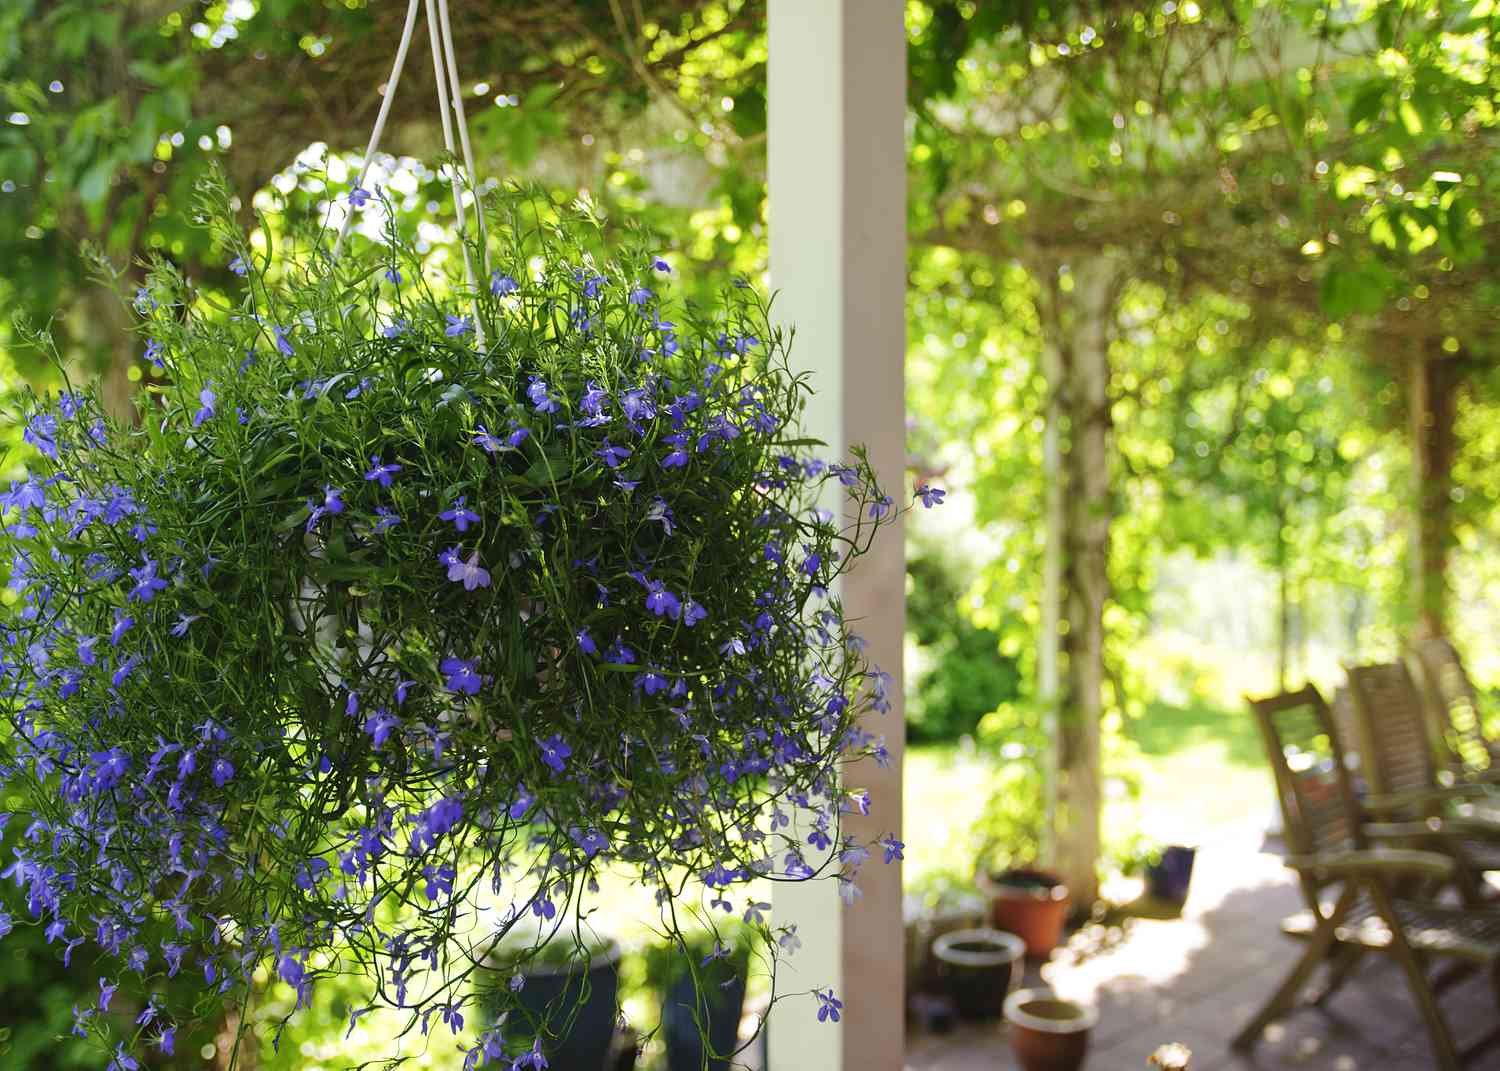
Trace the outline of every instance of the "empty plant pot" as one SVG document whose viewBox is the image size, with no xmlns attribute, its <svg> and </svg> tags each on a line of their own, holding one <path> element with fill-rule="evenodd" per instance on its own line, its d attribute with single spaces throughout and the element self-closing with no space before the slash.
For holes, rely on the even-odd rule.
<svg viewBox="0 0 1500 1071">
<path fill-rule="evenodd" d="M 1040 870 L 1017 868 L 994 873 L 981 872 L 978 878 L 979 889 L 991 898 L 991 920 L 995 929 L 1015 934 L 1025 942 L 1028 956 L 1046 960 L 1060 941 L 1070 904 L 1068 889 L 1058 876 Z"/>
<path fill-rule="evenodd" d="M 1097 1014 L 1092 1008 L 1060 997 L 1048 989 L 1022 989 L 1011 994 L 1005 1001 L 1004 1008 L 1012 1050 L 1023 1071 L 1076 1071 L 1084 1064 L 1091 1030 L 1097 1024 Z"/>
<path fill-rule="evenodd" d="M 933 954 L 949 995 L 960 1016 L 967 1019 L 995 1019 L 1001 1016 L 1006 998 L 1019 985 L 1026 948 L 1025 942 L 1015 934 L 985 928 L 953 931 L 938 937 L 933 943 Z"/>
</svg>

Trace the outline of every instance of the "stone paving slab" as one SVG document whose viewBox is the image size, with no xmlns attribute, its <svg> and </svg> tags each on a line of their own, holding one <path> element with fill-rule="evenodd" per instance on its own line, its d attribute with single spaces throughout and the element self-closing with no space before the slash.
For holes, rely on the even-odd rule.
<svg viewBox="0 0 1500 1071">
<path fill-rule="evenodd" d="M 1300 891 L 1276 852 L 1261 845 L 1259 834 L 1248 829 L 1200 849 L 1190 898 L 1180 917 L 1166 920 L 1132 918 L 1120 926 L 1090 928 L 1079 933 L 1042 968 L 1028 967 L 1027 985 L 1048 984 L 1063 995 L 1097 1004 L 1100 1014 L 1087 1067 L 1093 1071 L 1145 1069 L 1149 1055 L 1159 1045 L 1176 1040 L 1193 1051 L 1192 1071 L 1426 1071 L 1433 1066 L 1424 1031 L 1399 969 L 1382 957 L 1372 956 L 1324 1009 L 1305 1007 L 1267 1029 L 1262 1042 L 1249 1055 L 1229 1051 L 1228 1040 L 1263 1003 L 1295 961 L 1300 946 L 1279 933 L 1280 918 L 1302 907 Z M 1002 1025 L 972 1023 L 944 1036 L 912 1034 L 907 1047 L 906 1071 L 1007 1071 L 1015 1067 Z M 1500 1020 L 1500 1011 L 1488 982 L 1476 974 L 1444 992 L 1440 1002 L 1460 1042 L 1480 1037 Z M 1485 1071 L 1500 1071 L 1499 1046 L 1468 1066 Z"/>
</svg>

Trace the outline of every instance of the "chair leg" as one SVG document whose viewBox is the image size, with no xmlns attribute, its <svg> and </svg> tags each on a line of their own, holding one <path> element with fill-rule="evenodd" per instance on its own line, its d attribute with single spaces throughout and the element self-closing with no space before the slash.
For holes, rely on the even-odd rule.
<svg viewBox="0 0 1500 1071">
<path fill-rule="evenodd" d="M 1313 999 L 1314 1004 L 1321 1007 L 1327 1003 L 1342 987 L 1353 974 L 1355 969 L 1364 957 L 1366 949 L 1357 945 L 1342 945 L 1334 952 L 1330 962 L 1329 975 L 1322 988 Z"/>
<path fill-rule="evenodd" d="M 1267 1025 L 1284 1014 L 1294 1006 L 1297 996 L 1314 971 L 1327 957 L 1335 942 L 1336 928 L 1354 901 L 1355 891 L 1352 885 L 1346 885 L 1333 909 L 1326 918 L 1322 919 L 1311 937 L 1301 958 L 1261 1009 L 1232 1040 L 1231 1047 L 1240 1050 L 1253 1046 Z"/>
<path fill-rule="evenodd" d="M 1402 929 L 1393 904 L 1383 885 L 1378 880 L 1369 882 L 1368 890 L 1374 905 L 1390 929 L 1391 939 L 1388 949 L 1405 972 L 1411 995 L 1427 1028 L 1437 1071 L 1458 1071 L 1461 1064 L 1460 1056 L 1419 958 L 1409 944 Z"/>
</svg>

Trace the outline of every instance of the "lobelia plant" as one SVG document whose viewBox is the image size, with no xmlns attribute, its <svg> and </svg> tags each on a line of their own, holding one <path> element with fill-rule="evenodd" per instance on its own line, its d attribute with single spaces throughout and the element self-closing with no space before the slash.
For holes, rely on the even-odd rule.
<svg viewBox="0 0 1500 1071">
<path fill-rule="evenodd" d="M 710 311 L 668 302 L 669 264 L 638 244 L 605 258 L 597 219 L 519 190 L 490 196 L 498 269 L 474 289 L 445 279 L 395 232 L 335 260 L 317 243 L 257 253 L 233 222 L 226 190 L 207 182 L 198 212 L 244 286 L 230 295 L 199 288 L 160 262 L 135 298 L 147 357 L 160 371 L 138 428 L 112 425 L 88 392 L 35 400 L 21 417 L 37 464 L 1 498 L 19 603 L 0 646 L 10 732 L 0 777 L 27 800 L 26 831 L 4 871 L 22 903 L 0 925 L 38 925 L 65 957 L 87 944 L 118 966 L 74 1025 L 113 1049 L 112 1068 L 130 1069 L 150 1046 L 171 1052 L 178 1026 L 251 1001 L 258 969 L 294 988 L 301 1009 L 321 980 L 340 975 L 369 979 L 350 1024 L 377 1006 L 403 1010 L 408 1028 L 461 1030 L 487 950 L 524 920 L 532 956 L 575 936 L 605 867 L 624 867 L 655 888 L 665 930 L 685 950 L 678 912 L 723 910 L 744 916 L 771 963 L 797 945 L 794 927 L 770 922 L 750 883 L 832 876 L 852 897 L 855 872 L 873 850 L 898 859 L 900 840 L 857 843 L 841 831 L 840 814 L 869 800 L 839 779 L 842 759 L 886 752 L 856 721 L 864 709 L 886 710 L 886 676 L 867 664 L 830 588 L 896 510 L 859 450 L 846 462 L 821 459 L 795 426 L 809 388 L 755 290 L 736 283 Z M 464 1034 L 468 1066 L 544 1067 L 541 1042 L 499 1019 Z M 139 990 L 147 1008 L 122 1038 L 104 1014 L 118 985 Z M 179 971 L 202 975 L 202 998 L 183 1007 L 161 995 Z M 822 1020 L 839 1018 L 832 990 L 817 992 Z"/>
</svg>

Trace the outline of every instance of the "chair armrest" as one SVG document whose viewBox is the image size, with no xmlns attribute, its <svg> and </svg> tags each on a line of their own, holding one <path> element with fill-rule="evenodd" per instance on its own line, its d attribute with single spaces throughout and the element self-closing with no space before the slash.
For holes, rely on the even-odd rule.
<svg viewBox="0 0 1500 1071">
<path fill-rule="evenodd" d="M 1443 787 L 1434 787 L 1389 794 L 1369 794 L 1359 801 L 1365 811 L 1378 815 L 1385 814 L 1424 804 L 1481 798 L 1489 794 L 1484 786 L 1476 783 L 1466 783 Z"/>
<path fill-rule="evenodd" d="M 1478 815 L 1454 815 L 1432 820 L 1435 833 L 1500 840 L 1500 820 Z"/>
<path fill-rule="evenodd" d="M 1366 822 L 1361 824 L 1361 832 L 1369 839 L 1379 841 L 1406 839 L 1431 838 L 1444 832 L 1444 821 L 1434 818 L 1429 819 L 1398 822 Z"/>
<path fill-rule="evenodd" d="M 1400 849 L 1368 849 L 1287 857 L 1286 864 L 1294 869 L 1334 877 L 1379 877 L 1400 874 L 1412 874 L 1436 878 L 1451 877 L 1455 870 L 1454 859 L 1436 852 Z"/>
</svg>

